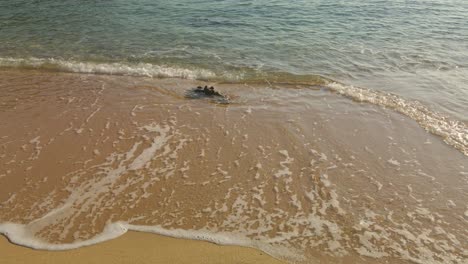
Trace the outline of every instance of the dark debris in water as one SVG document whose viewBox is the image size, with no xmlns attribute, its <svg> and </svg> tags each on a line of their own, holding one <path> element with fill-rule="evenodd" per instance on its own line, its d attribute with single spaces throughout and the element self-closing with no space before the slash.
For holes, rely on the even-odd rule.
<svg viewBox="0 0 468 264">
<path fill-rule="evenodd" d="M 203 86 L 199 86 L 191 89 L 186 92 L 186 98 L 193 99 L 209 98 L 213 100 L 215 103 L 224 104 L 229 104 L 229 98 L 215 90 L 216 89 L 212 86 L 210 87 L 206 86 L 202 87 Z"/>
</svg>

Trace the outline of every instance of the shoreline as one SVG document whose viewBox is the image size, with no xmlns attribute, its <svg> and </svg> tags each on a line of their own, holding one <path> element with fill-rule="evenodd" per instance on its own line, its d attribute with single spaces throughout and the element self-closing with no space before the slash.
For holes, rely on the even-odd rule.
<svg viewBox="0 0 468 264">
<path fill-rule="evenodd" d="M 13 243 L 30 246 L 18 240 L 30 238 L 32 248 L 68 249 L 71 243 L 94 238 L 111 223 L 132 223 L 103 233 L 122 235 L 126 230 L 160 232 L 153 227 L 163 226 L 181 238 L 170 251 L 165 241 L 153 242 L 154 235 L 130 233 L 110 241 L 71 251 L 59 259 L 63 252 L 46 253 L 4 244 L 0 250 L 9 253 L 0 263 L 42 263 L 67 262 L 71 255 L 78 260 L 96 260 L 100 263 L 170 263 L 220 263 L 263 263 L 255 259 L 240 259 L 245 253 L 223 253 L 227 247 L 190 240 L 194 238 L 224 245 L 251 246 L 238 241 L 252 240 L 255 247 L 279 259 L 290 261 L 290 249 L 305 261 L 325 263 L 411 263 L 430 259 L 434 263 L 456 262 L 464 257 L 463 246 L 451 240 L 463 241 L 463 202 L 465 181 L 458 175 L 468 175 L 466 157 L 397 111 L 381 107 L 383 98 L 367 91 L 370 103 L 347 96 L 346 92 L 359 94 L 365 90 L 337 87 L 337 94 L 325 90 L 291 89 L 225 84 L 216 85 L 220 92 L 232 98 L 232 104 L 222 105 L 208 97 L 195 100 L 187 97 L 187 90 L 201 83 L 192 80 L 139 78 L 119 76 L 2 72 L 2 86 L 0 151 L 1 221 L 26 224 L 25 228 L 0 227 Z M 439 231 L 427 237 L 435 246 L 450 240 L 455 251 L 439 252 L 418 240 L 422 228 Z M 195 234 L 189 230 L 205 230 L 228 234 L 227 241 L 214 234 Z M 210 244 L 212 249 L 192 248 L 191 243 Z M 249 256 L 257 256 L 261 251 L 243 247 Z M 400 246 L 404 238 L 414 249 Z M 428 193 L 438 193 L 437 199 L 428 199 Z M 205 261 L 206 255 L 214 259 Z M 269 131 L 267 138 L 262 131 Z"/>
<path fill-rule="evenodd" d="M 154 80 L 158 83 L 180 83 L 190 84 L 195 87 L 201 84 L 235 86 L 262 86 L 280 88 L 303 89 L 324 89 L 354 102 L 370 104 L 385 109 L 390 109 L 395 112 L 409 118 L 418 124 L 424 130 L 443 139 L 446 144 L 458 150 L 463 156 L 468 156 L 468 143 L 466 139 L 468 128 L 468 124 L 465 120 L 457 118 L 432 107 L 421 101 L 405 97 L 395 93 L 365 88 L 348 84 L 320 75 L 297 75 L 286 73 L 278 73 L 281 78 L 285 78 L 285 80 L 278 79 L 274 72 L 267 77 L 230 80 L 214 74 L 207 77 L 198 76 L 192 72 L 188 74 L 186 69 L 182 69 L 183 75 L 161 74 L 152 75 L 140 74 L 134 74 L 142 69 L 127 66 L 119 70 L 104 71 L 98 67 L 97 70 L 93 68 L 80 71 L 56 68 L 56 69 L 36 67 L 26 68 L 11 66 L 0 66 L 0 73 L 10 72 L 17 74 L 29 73 L 36 76 L 40 75 L 61 76 L 93 76 L 97 78 L 114 78 L 129 79 L 134 78 L 139 81 Z M 180 69 L 176 72 L 180 74 Z"/>
<path fill-rule="evenodd" d="M 46 263 L 50 264 L 57 263 L 134 263 L 142 264 L 147 263 L 175 263 L 179 264 L 188 263 L 220 263 L 221 258 L 223 263 L 284 263 L 259 250 L 251 248 L 239 246 L 225 246 L 203 241 L 168 237 L 160 235 L 143 232 L 130 231 L 125 234 L 117 238 L 108 241 L 71 250 L 61 251 L 56 251 L 36 250 L 11 243 L 4 235 L 0 236 L 0 252 L 2 252 L 2 256 L 0 260 L 0 264 L 13 263 L 32 263 L 39 264 Z"/>
</svg>

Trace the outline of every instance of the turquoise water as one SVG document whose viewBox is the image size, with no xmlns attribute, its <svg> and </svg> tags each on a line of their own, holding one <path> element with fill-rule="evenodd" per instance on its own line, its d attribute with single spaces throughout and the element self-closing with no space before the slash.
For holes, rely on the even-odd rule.
<svg viewBox="0 0 468 264">
<path fill-rule="evenodd" d="M 14 0 L 0 2 L 0 64 L 6 67 L 45 67 L 76 71 L 195 78 L 203 79 L 215 76 L 241 80 L 247 76 L 262 76 L 271 72 L 287 73 L 285 79 L 293 79 L 298 75 L 320 75 L 348 84 L 395 93 L 407 98 L 419 100 L 431 108 L 460 120 L 468 120 L 468 3 L 464 0 L 422 0 L 418 1 L 374 0 L 325 1 L 319 0 L 297 1 L 272 0 L 242 1 L 157 1 L 153 0 L 77 1 L 51 1 Z"/>
</svg>

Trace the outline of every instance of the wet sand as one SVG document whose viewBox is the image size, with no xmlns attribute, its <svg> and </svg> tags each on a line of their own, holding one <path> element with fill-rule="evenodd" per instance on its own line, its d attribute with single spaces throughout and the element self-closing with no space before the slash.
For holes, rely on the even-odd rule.
<svg viewBox="0 0 468 264">
<path fill-rule="evenodd" d="M 228 245 L 240 245 L 253 247 L 285 261 L 308 263 L 460 263 L 467 258 L 468 224 L 468 159 L 463 153 L 444 142 L 443 138 L 427 132 L 414 119 L 378 105 L 356 102 L 318 85 L 225 84 L 208 83 L 230 98 L 229 104 L 210 98 L 191 99 L 186 91 L 205 82 L 176 79 L 157 79 L 116 76 L 52 73 L 36 71 L 0 71 L 0 231 L 15 243 L 30 247 L 51 250 L 70 249 L 93 244 L 103 245 L 126 239 L 130 234 L 109 242 L 101 242 L 120 236 L 128 230 L 137 230 Z"/>
<path fill-rule="evenodd" d="M 227 264 L 238 264 L 242 263 L 246 264 L 250 263 L 255 264 L 279 264 L 284 262 L 277 260 L 258 250 L 243 247 L 233 246 L 222 246 L 207 242 L 192 240 L 177 239 L 158 235 L 139 232 L 129 232 L 119 238 L 87 247 L 66 251 L 45 251 L 35 250 L 15 245 L 8 242 L 4 237 L 0 236 L 0 250 L 1 254 L 0 261 L 1 264 L 60 264 L 66 263 L 75 264 L 81 263 L 96 264 L 104 264 L 108 263 L 117 264 L 123 263 L 148 264 L 168 263 L 187 264 L 199 263 L 214 264 L 220 263 Z"/>
</svg>

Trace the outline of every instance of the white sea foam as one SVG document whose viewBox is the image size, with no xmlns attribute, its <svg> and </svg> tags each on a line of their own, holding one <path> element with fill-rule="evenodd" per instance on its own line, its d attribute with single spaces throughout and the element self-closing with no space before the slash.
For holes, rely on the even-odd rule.
<svg viewBox="0 0 468 264">
<path fill-rule="evenodd" d="M 389 108 L 404 115 L 405 115 L 414 120 L 423 128 L 428 131 L 443 138 L 446 143 L 454 147 L 467 156 L 468 156 L 468 127 L 465 123 L 455 120 L 453 120 L 439 113 L 432 111 L 418 101 L 412 100 L 407 100 L 395 94 L 345 85 L 334 82 L 327 83 L 327 85 L 331 90 L 357 101 L 369 103 Z"/>
<path fill-rule="evenodd" d="M 400 166 L 400 162 L 395 159 L 391 158 L 392 159 L 387 160 L 388 163 L 394 166 L 400 167 L 398 166 Z"/>
<path fill-rule="evenodd" d="M 0 224 L 0 233 L 6 236 L 9 240 L 11 242 L 15 244 L 35 249 L 44 250 L 50 250 L 55 251 L 75 249 L 76 248 L 93 245 L 102 242 L 116 238 L 126 233 L 128 229 L 123 223 L 115 223 L 107 225 L 102 233 L 88 240 L 73 242 L 75 243 L 61 244 L 53 244 L 45 242 L 33 236 L 28 230 L 26 225 L 11 223 L 8 222 Z"/>
<path fill-rule="evenodd" d="M 207 230 L 194 230 L 172 229 L 166 229 L 160 226 L 150 226 L 134 225 L 124 222 L 117 222 L 106 225 L 103 232 L 90 239 L 78 241 L 72 243 L 60 244 L 52 244 L 35 237 L 28 231 L 28 226 L 24 225 L 7 222 L 0 224 L 0 233 L 6 236 L 10 242 L 18 245 L 40 250 L 59 251 L 69 250 L 101 243 L 124 235 L 128 231 L 134 231 L 150 233 L 171 237 L 211 242 L 220 245 L 228 245 L 249 247 L 259 249 L 270 255 L 283 257 L 296 260 L 303 259 L 298 254 L 284 247 L 272 246 L 257 240 L 253 240 L 241 234 L 218 232 L 214 232 Z"/>
<path fill-rule="evenodd" d="M 141 76 L 165 78 L 203 79 L 213 78 L 217 75 L 211 71 L 204 69 L 189 69 L 170 66 L 150 64 L 151 63 L 137 63 L 133 64 L 119 63 L 105 63 L 83 62 L 68 60 L 55 59 L 51 58 L 47 59 L 31 58 L 26 59 L 22 58 L 0 58 L 0 67 L 13 67 L 36 68 L 40 68 L 51 69 L 68 72 L 82 73 L 101 74 L 120 75 Z"/>
<path fill-rule="evenodd" d="M 287 165 L 291 164 L 294 160 L 294 159 L 290 157 L 288 151 L 286 150 L 280 150 L 279 152 L 284 158 L 284 160 L 280 162 L 281 169 L 277 171 L 274 175 L 277 178 L 285 176 L 291 176 L 292 174 L 292 173 Z"/>
</svg>

